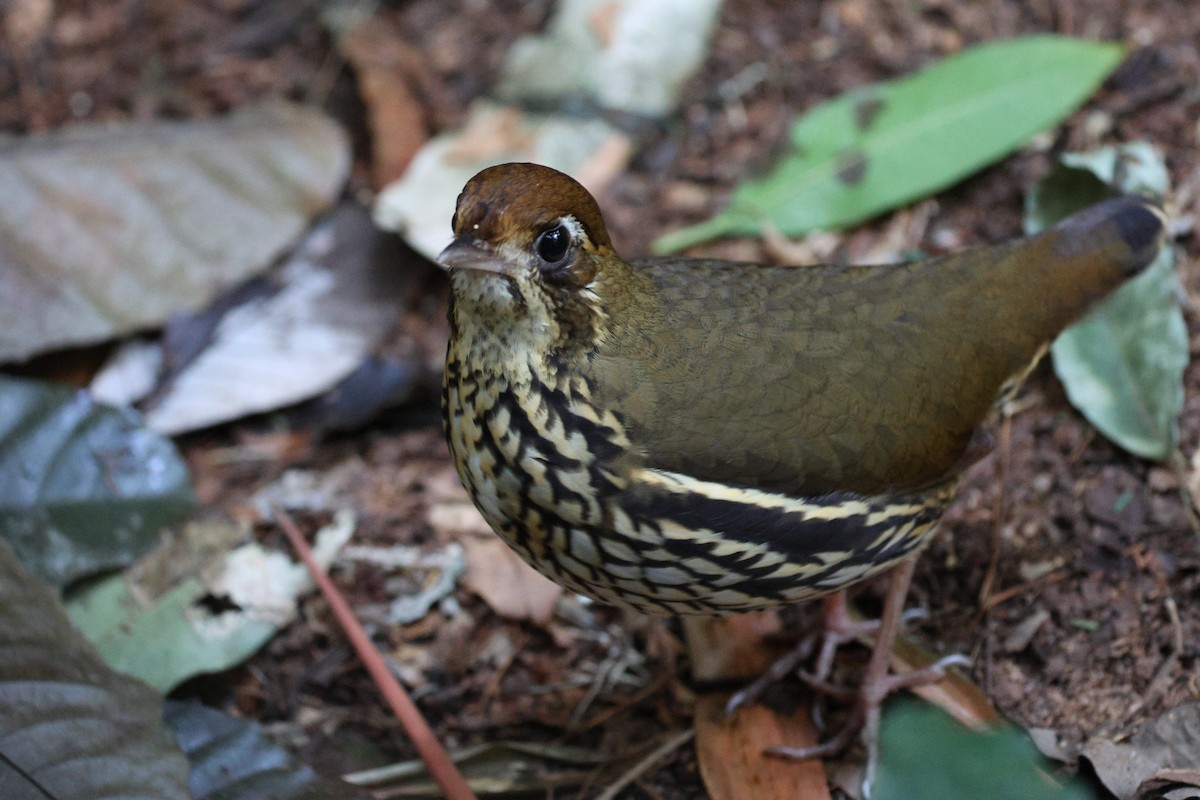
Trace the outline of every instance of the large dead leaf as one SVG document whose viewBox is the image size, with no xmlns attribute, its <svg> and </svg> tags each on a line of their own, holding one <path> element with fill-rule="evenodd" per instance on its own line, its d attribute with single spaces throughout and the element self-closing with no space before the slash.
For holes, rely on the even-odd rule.
<svg viewBox="0 0 1200 800">
<path fill-rule="evenodd" d="M 266 268 L 315 215 L 329 205 L 346 178 L 350 157 L 346 136 L 331 120 L 313 109 L 281 104 L 245 109 L 223 119 L 197 122 L 162 122 L 76 127 L 37 138 L 0 137 L 0 307 L 0 361 L 21 360 L 53 348 L 97 342 L 160 323 L 173 313 L 197 309 L 220 291 Z"/>
<path fill-rule="evenodd" d="M 1160 793 L 1165 784 L 1193 785 L 1193 790 L 1184 792 L 1183 797 L 1195 797 L 1196 784 L 1200 784 L 1200 701 L 1171 709 L 1139 730 L 1128 743 L 1120 744 L 1101 738 L 1093 738 L 1082 747 L 1082 756 L 1090 761 L 1100 780 L 1120 800 L 1139 800 L 1169 796 L 1174 800 L 1179 796 Z"/>
<path fill-rule="evenodd" d="M 171 800 L 189 798 L 186 761 L 162 725 L 162 697 L 143 684 L 108 670 L 92 647 L 72 629 L 54 592 L 23 570 L 8 545 L 0 541 L 0 794 L 5 798 L 54 798 L 58 800 L 139 800 L 144 797 Z"/>
</svg>

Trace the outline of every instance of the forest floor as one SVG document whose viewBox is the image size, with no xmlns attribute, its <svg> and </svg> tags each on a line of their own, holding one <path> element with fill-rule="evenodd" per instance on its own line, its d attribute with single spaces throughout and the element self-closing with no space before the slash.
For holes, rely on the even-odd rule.
<svg viewBox="0 0 1200 800">
<path fill-rule="evenodd" d="M 1196 466 L 1147 463 L 1108 444 L 1069 404 L 1052 371 L 1043 363 L 995 429 L 996 451 L 972 468 L 937 540 L 920 560 L 910 602 L 930 611 L 908 634 L 932 650 L 971 656 L 970 674 L 1005 715 L 1025 727 L 1051 729 L 1067 742 L 1124 737 L 1164 711 L 1200 696 L 1200 549 L 1180 487 L 1195 478 Z M 1183 213 L 1196 220 L 1200 180 L 1200 17 L 1190 5 L 1161 0 L 922 2 L 847 0 L 816 3 L 728 0 L 704 64 L 686 86 L 681 113 L 665 125 L 633 126 L 635 157 L 598 198 L 619 252 L 643 256 L 656 235 L 716 212 L 739 179 L 766 169 L 797 113 L 856 85 L 906 74 L 972 42 L 1047 31 L 1127 42 L 1131 55 L 1088 104 L 1059 130 L 1050 147 L 1029 148 L 916 207 L 883 217 L 839 237 L 829 258 L 857 260 L 898 235 L 904 248 L 937 253 L 1019 236 L 1023 197 L 1059 152 L 1105 141 L 1149 140 L 1164 153 Z M 75 0 L 58 3 L 41 35 L 12 50 L 0 83 L 0 130 L 26 134 L 93 120 L 207 117 L 270 95 L 320 103 L 351 129 L 358 150 L 350 195 L 366 192 L 371 148 L 354 82 L 308 2 Z M 565 597 L 551 622 L 511 621 L 462 587 L 419 621 L 374 632 L 415 691 L 424 712 L 449 747 L 502 739 L 567 742 L 617 754 L 655 733 L 688 726 L 694 694 L 678 621 L 646 619 Z M 290 470 L 305 470 L 336 483 L 359 512 L 359 542 L 441 546 L 459 519 L 472 529 L 441 433 L 434 389 L 355 432 L 319 438 L 259 417 L 181 439 L 206 513 L 238 517 L 256 492 Z M 336 774 L 364 763 L 411 758 L 412 751 L 333 625 L 322 599 L 310 597 L 298 619 L 245 666 L 188 684 L 181 690 L 260 721 L 320 771 Z M 426 124 L 435 133 L 461 124 L 471 100 L 486 93 L 511 41 L 545 24 L 549 2 L 412 0 L 380 7 L 411 56 L 411 86 Z M 703 795 L 695 754 L 683 746 L 638 780 L 627 796 L 673 798 Z M 1192 353 L 1200 348 L 1200 235 L 1186 232 L 1178 243 Z M 334 577 L 356 606 L 379 604 L 400 589 L 373 567 L 335 568 Z M 1193 362 L 1185 374 L 1187 400 L 1180 422 L 1180 452 L 1200 450 L 1200 366 Z M 769 259 L 774 253 L 758 241 L 734 239 L 698 251 L 726 257 Z M 446 285 L 433 275 L 427 303 L 444 305 Z M 438 322 L 427 336 L 434 359 L 444 331 Z M 878 587 L 862 591 L 864 609 L 877 608 Z"/>
</svg>

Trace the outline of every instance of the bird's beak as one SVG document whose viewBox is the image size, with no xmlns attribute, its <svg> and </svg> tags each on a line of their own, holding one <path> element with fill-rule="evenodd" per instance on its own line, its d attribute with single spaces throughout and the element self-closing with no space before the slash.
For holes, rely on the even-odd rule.
<svg viewBox="0 0 1200 800">
<path fill-rule="evenodd" d="M 505 272 L 505 262 L 499 255 L 477 241 L 465 240 L 460 238 L 455 240 L 443 250 L 437 258 L 437 262 L 449 270 L 455 270 L 464 269 L 501 274 Z"/>
</svg>

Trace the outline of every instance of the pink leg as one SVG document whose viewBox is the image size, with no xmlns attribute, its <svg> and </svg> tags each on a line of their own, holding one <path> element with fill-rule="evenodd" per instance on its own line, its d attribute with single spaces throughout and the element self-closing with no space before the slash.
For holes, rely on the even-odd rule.
<svg viewBox="0 0 1200 800">
<path fill-rule="evenodd" d="M 805 760 L 836 755 L 846 749 L 860 731 L 868 752 L 865 785 L 872 784 L 878 757 L 878 732 L 882 701 L 899 689 L 940 680 L 950 663 L 961 663 L 963 659 L 957 656 L 944 659 L 927 668 L 902 675 L 894 675 L 889 672 L 890 655 L 901 625 L 904 604 L 915 566 L 915 559 L 907 559 L 892 569 L 875 645 L 860 685 L 852 712 L 842 728 L 830 739 L 812 747 L 798 748 L 775 747 L 768 750 L 769 754 L 794 760 Z M 816 675 L 820 675 L 822 664 L 818 662 Z M 818 683 L 825 684 L 822 677 Z"/>
</svg>

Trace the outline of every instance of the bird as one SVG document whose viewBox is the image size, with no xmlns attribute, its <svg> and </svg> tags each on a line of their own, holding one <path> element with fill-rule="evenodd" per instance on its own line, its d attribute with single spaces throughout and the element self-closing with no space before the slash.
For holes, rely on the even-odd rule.
<svg viewBox="0 0 1200 800">
<path fill-rule="evenodd" d="M 457 474 L 485 520 L 528 564 L 572 591 L 633 610 L 668 615 L 720 615 L 825 597 L 829 630 L 822 661 L 845 633 L 844 590 L 886 570 L 891 573 L 877 637 L 849 722 L 837 736 L 813 748 L 773 753 L 808 759 L 838 752 L 861 732 L 873 754 L 882 697 L 915 679 L 888 674 L 888 660 L 917 555 L 932 539 L 965 468 L 988 451 L 985 424 L 1001 402 L 1012 396 L 1057 334 L 1152 261 L 1163 242 L 1166 219 L 1154 200 L 1133 194 L 1102 202 L 1033 237 L 895 265 L 774 265 L 677 256 L 624 260 L 615 250 L 596 199 L 574 179 L 545 165 L 511 162 L 482 170 L 464 185 L 452 219 L 453 240 L 437 257 L 451 281 L 450 332 L 442 390 L 444 429 Z"/>
</svg>

